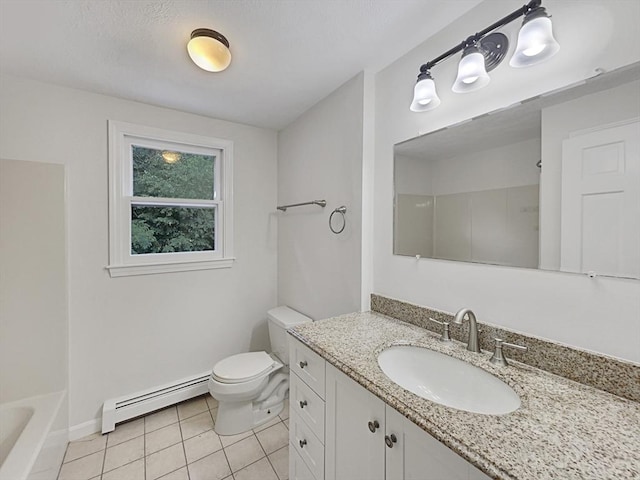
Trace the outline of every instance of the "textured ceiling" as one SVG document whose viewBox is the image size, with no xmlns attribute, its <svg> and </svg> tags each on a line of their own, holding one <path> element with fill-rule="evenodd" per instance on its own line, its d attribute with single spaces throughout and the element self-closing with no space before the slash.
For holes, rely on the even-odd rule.
<svg viewBox="0 0 640 480">
<path fill-rule="evenodd" d="M 0 0 L 0 72 L 16 75 L 247 124 L 278 129 L 285 126 L 318 101 L 362 70 L 376 71 L 392 62 L 480 2 L 475 0 L 98 0 Z M 194 28 L 211 28 L 224 34 L 230 41 L 233 59 L 228 71 L 216 74 L 204 72 L 191 63 L 186 52 L 186 43 Z"/>
</svg>

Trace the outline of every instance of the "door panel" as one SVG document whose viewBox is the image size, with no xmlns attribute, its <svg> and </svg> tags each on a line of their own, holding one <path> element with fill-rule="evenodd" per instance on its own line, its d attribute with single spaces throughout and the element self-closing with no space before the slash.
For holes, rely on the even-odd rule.
<svg viewBox="0 0 640 480">
<path fill-rule="evenodd" d="M 325 476 L 326 480 L 384 480 L 385 468 L 384 457 L 385 453 L 384 434 L 385 404 L 379 399 L 332 366 L 326 365 L 326 409 Z M 370 431 L 368 423 L 377 421 L 379 426 L 374 432 Z"/>
<path fill-rule="evenodd" d="M 640 278 L 640 121 L 633 121 L 623 125 L 607 128 L 572 137 L 563 142 L 562 180 L 561 248 L 561 271 L 584 272 L 593 271 L 597 274 Z"/>
</svg>

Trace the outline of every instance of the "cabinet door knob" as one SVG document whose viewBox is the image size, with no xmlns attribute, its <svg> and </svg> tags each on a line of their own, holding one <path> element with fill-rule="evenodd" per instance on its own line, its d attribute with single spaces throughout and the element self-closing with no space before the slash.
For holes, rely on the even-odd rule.
<svg viewBox="0 0 640 480">
<path fill-rule="evenodd" d="M 309 364 L 305 361 L 300 361 L 299 364 L 300 368 L 303 369 Z"/>
<path fill-rule="evenodd" d="M 306 439 L 304 439 L 299 441 L 299 444 L 301 448 L 304 448 L 305 445 L 307 445 L 307 443 Z"/>
<path fill-rule="evenodd" d="M 306 400 L 305 400 L 299 402 L 300 408 L 302 409 L 309 404 L 308 403 Z"/>
<path fill-rule="evenodd" d="M 394 433 L 390 435 L 386 435 L 385 438 L 385 444 L 386 444 L 388 448 L 393 448 L 393 444 L 397 442 L 397 438 Z"/>
<path fill-rule="evenodd" d="M 376 420 L 372 421 L 369 421 L 368 423 L 368 427 L 371 433 L 375 433 L 376 431 L 380 426 L 378 421 Z"/>
</svg>

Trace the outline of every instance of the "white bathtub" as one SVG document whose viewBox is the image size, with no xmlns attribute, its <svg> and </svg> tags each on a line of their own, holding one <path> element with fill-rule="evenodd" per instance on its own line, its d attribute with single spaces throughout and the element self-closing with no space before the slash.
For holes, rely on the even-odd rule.
<svg viewBox="0 0 640 480">
<path fill-rule="evenodd" d="M 56 474 L 56 465 L 45 465 L 47 463 L 63 461 L 60 455 L 64 455 L 64 448 L 66 444 L 66 433 L 55 435 L 52 443 L 52 427 L 60 411 L 66 392 L 57 392 L 0 405 L 0 480 L 21 480 L 43 478 Z M 55 450 L 54 454 L 44 451 L 45 443 L 51 444 L 49 450 Z M 39 467 L 33 468 L 37 461 Z"/>
</svg>

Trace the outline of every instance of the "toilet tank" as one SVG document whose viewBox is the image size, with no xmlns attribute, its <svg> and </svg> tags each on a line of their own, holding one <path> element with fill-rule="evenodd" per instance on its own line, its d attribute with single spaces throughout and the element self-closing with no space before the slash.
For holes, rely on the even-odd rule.
<svg viewBox="0 0 640 480">
<path fill-rule="evenodd" d="M 289 351 L 288 340 L 286 330 L 298 324 L 311 322 L 312 319 L 286 306 L 280 306 L 267 311 L 268 321 L 268 328 L 272 351 L 285 365 L 289 365 Z"/>
</svg>

